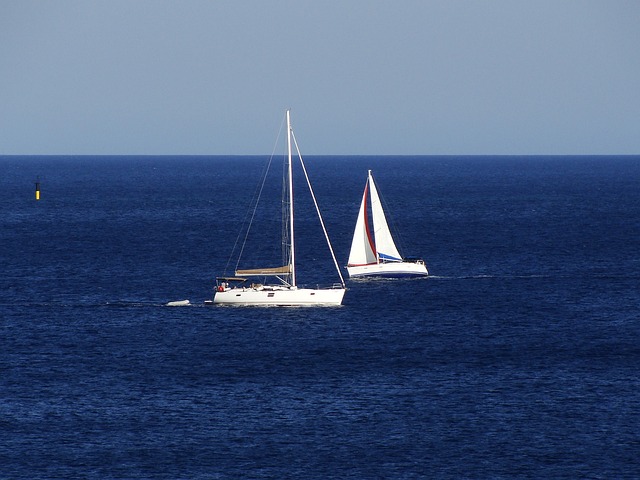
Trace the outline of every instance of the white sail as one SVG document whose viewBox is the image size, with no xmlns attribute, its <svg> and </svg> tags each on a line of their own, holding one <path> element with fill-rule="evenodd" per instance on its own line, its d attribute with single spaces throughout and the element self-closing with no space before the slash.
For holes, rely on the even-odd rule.
<svg viewBox="0 0 640 480">
<path fill-rule="evenodd" d="M 365 188 L 354 232 L 348 263 L 349 266 L 360 265 L 373 264 L 377 263 L 377 257 L 371 236 L 369 230 L 367 220 L 367 209 L 368 183 Z"/>
<path fill-rule="evenodd" d="M 395 244 L 388 226 L 384 212 L 371 172 L 370 170 L 368 176 L 370 189 L 372 214 L 374 230 L 375 244 L 377 251 L 379 261 L 396 261 L 401 262 L 402 258 Z"/>
</svg>

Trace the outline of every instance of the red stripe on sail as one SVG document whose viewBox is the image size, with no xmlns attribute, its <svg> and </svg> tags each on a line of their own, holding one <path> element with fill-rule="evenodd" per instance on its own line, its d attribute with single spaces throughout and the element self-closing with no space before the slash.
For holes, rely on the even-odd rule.
<svg viewBox="0 0 640 480">
<path fill-rule="evenodd" d="M 370 230 L 367 212 L 368 212 L 368 207 L 367 202 L 369 186 L 369 180 L 368 178 L 365 188 L 364 198 L 365 228 L 368 241 L 369 241 L 370 247 L 375 257 L 377 258 L 377 254 L 376 250 Z"/>
</svg>

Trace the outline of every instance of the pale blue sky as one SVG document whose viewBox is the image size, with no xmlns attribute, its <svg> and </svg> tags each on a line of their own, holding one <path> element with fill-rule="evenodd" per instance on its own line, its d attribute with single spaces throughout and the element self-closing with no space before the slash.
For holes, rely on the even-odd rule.
<svg viewBox="0 0 640 480">
<path fill-rule="evenodd" d="M 80 0 L 74 1 L 0 0 L 0 154 L 270 154 L 284 110 L 290 106 L 302 154 L 640 154 L 640 1 L 630 0 L 204 0 Z"/>
</svg>

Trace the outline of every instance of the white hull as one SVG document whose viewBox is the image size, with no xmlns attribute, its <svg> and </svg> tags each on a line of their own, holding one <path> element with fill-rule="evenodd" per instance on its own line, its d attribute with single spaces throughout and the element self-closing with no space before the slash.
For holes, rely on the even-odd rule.
<svg viewBox="0 0 640 480">
<path fill-rule="evenodd" d="M 247 287 L 238 287 L 236 288 L 229 288 L 223 291 L 216 291 L 213 301 L 214 304 L 245 306 L 332 306 L 341 305 L 345 290 L 344 288 L 310 289 L 305 288 L 269 287 L 261 287 L 257 288 Z"/>
<path fill-rule="evenodd" d="M 428 276 L 428 272 L 424 263 L 406 262 L 391 262 L 385 263 L 357 266 L 347 266 L 348 275 L 353 278 L 362 277 L 399 278 L 418 277 Z"/>
</svg>

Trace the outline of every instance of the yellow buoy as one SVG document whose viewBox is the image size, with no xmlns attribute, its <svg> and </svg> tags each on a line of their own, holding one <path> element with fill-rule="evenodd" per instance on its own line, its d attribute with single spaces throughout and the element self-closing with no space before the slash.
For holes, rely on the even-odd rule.
<svg viewBox="0 0 640 480">
<path fill-rule="evenodd" d="M 40 200 L 40 184 L 39 179 L 38 179 L 35 184 L 36 189 L 35 190 L 35 198 L 36 200 Z"/>
</svg>

